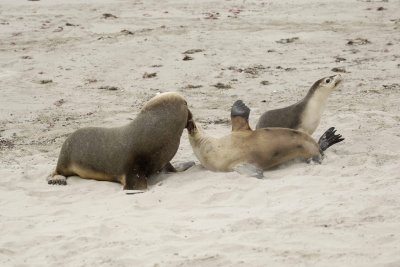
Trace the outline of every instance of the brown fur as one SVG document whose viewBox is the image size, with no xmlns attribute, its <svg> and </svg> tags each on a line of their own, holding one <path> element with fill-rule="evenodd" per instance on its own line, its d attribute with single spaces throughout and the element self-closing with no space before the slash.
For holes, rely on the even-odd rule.
<svg viewBox="0 0 400 267">
<path fill-rule="evenodd" d="M 181 134 L 186 127 L 191 114 L 183 97 L 175 93 L 165 93 L 152 98 L 142 109 L 135 119 L 128 125 L 121 127 L 111 128 L 91 127 L 78 130 L 70 135 L 62 146 L 55 173 L 49 179 L 49 184 L 66 184 L 59 175 L 66 177 L 78 174 L 81 178 L 117 182 L 121 183 L 125 189 L 145 189 L 147 185 L 147 178 L 167 166 L 177 151 L 180 141 Z"/>
<path fill-rule="evenodd" d="M 244 164 L 251 164 L 263 170 L 266 170 L 288 161 L 295 159 L 307 159 L 320 156 L 320 147 L 311 136 L 303 132 L 291 129 L 281 128 L 271 128 L 251 130 L 247 119 L 239 116 L 232 116 L 232 127 L 233 131 L 227 136 L 220 138 L 209 137 L 191 120 L 188 129 L 190 143 L 196 156 L 204 167 L 213 171 L 222 171 L 224 172 L 233 171 L 235 167 Z"/>
</svg>

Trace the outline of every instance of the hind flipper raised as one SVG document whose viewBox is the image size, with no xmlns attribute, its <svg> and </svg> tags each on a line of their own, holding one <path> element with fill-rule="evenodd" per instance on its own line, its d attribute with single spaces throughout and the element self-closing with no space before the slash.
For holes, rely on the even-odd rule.
<svg viewBox="0 0 400 267">
<path fill-rule="evenodd" d="M 236 101 L 235 101 L 231 109 L 231 111 L 232 131 L 247 130 L 251 130 L 251 129 L 248 122 L 250 112 L 250 108 L 245 105 L 242 100 L 238 100 Z"/>
<path fill-rule="evenodd" d="M 336 131 L 334 127 L 330 127 L 320 138 L 318 142 L 318 143 L 320 147 L 321 153 L 331 146 L 344 140 L 340 134 L 336 134 L 335 135 Z"/>
</svg>

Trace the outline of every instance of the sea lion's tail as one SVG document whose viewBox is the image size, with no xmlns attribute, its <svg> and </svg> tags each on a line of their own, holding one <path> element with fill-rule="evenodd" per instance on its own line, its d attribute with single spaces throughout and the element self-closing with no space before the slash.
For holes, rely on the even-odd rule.
<svg viewBox="0 0 400 267">
<path fill-rule="evenodd" d="M 318 143 L 320 147 L 321 153 L 331 146 L 344 140 L 340 134 L 336 134 L 335 135 L 336 131 L 334 127 L 330 127 L 320 138 L 318 142 Z"/>
</svg>

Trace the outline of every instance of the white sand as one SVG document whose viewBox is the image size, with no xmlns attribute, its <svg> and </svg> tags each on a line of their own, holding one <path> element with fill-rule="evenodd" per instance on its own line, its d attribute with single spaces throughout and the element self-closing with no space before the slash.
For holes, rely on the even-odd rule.
<svg viewBox="0 0 400 267">
<path fill-rule="evenodd" d="M 148 0 L 144 1 L 112 0 L 43 0 L 36 2 L 21 0 L 0 0 L 0 266 L 373 266 L 400 266 L 400 74 L 400 4 L 399 0 L 379 1 L 334 0 L 318 1 L 242 1 Z M 345 67 L 343 88 L 331 95 L 315 138 L 330 126 L 335 126 L 347 140 L 329 149 L 322 165 L 290 164 L 264 173 L 265 179 L 259 180 L 232 173 L 212 173 L 197 165 L 185 173 L 162 175 L 155 178 L 147 193 L 126 196 L 119 184 L 70 178 L 67 186 L 48 186 L 45 179 L 55 165 L 60 147 L 67 135 L 76 129 L 87 126 L 114 126 L 126 124 L 157 91 L 178 91 L 185 95 L 196 118 L 210 133 L 221 136 L 230 132 L 229 111 L 234 100 L 242 99 L 252 108 L 251 121 L 253 127 L 262 112 L 293 103 L 303 97 L 314 81 L 330 74 L 333 67 Z M 195 160 L 185 132 L 174 162 Z M 193 60 L 183 61 L 183 51 L 202 48 L 203 52 L 192 54 Z M 237 71 L 256 64 L 266 67 L 253 74 Z M 360 45 L 347 45 L 348 40 L 366 38 L 371 43 Z M 287 44 L 277 43 L 281 38 L 300 37 L 297 41 Z M 232 89 L 218 89 L 212 86 L 219 82 L 232 85 Z M 142 79 L 145 72 L 157 72 L 156 78 Z M 101 90 L 100 86 L 118 86 L 117 91 Z M 119 18 L 102 18 L 102 13 L 111 13 Z M 188 85 L 203 85 L 196 89 L 185 88 Z M 261 85 L 260 81 L 269 81 L 271 85 Z M 346 58 L 341 62 L 335 62 L 336 57 Z M 134 34 L 120 33 L 125 29 Z M 53 80 L 42 85 L 41 80 Z M 218 19 L 205 19 L 211 15 Z"/>
</svg>

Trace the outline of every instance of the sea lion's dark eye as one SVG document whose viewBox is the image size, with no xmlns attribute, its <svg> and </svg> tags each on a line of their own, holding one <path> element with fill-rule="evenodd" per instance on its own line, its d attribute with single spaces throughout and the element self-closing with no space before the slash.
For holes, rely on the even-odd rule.
<svg viewBox="0 0 400 267">
<path fill-rule="evenodd" d="M 331 80 L 330 79 L 326 79 L 325 81 L 326 83 L 330 83 Z"/>
</svg>

